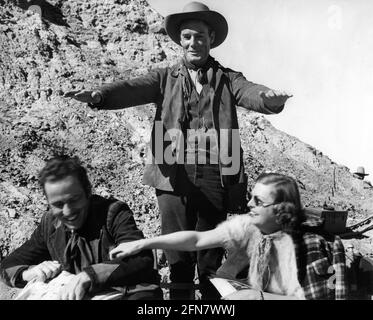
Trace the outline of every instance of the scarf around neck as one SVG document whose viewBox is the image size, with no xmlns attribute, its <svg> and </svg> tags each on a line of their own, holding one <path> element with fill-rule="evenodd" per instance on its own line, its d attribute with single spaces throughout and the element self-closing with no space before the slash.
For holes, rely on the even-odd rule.
<svg viewBox="0 0 373 320">
<path fill-rule="evenodd" d="M 75 231 L 68 231 L 70 237 L 67 243 L 64 253 L 64 262 L 65 264 L 64 269 L 71 273 L 77 274 L 87 267 L 94 263 L 94 256 L 91 248 L 88 241 L 77 232 Z"/>
<path fill-rule="evenodd" d="M 198 82 L 202 84 L 202 85 L 206 84 L 210 81 L 211 81 L 210 77 L 208 75 L 208 71 L 213 68 L 214 59 L 210 56 L 209 56 L 205 64 L 204 65 L 199 67 L 189 62 L 188 62 L 184 56 L 182 60 L 185 67 L 192 70 L 197 71 L 197 76 Z"/>
<path fill-rule="evenodd" d="M 284 235 L 283 231 L 280 231 L 267 235 L 262 234 L 254 253 L 257 257 L 258 264 L 257 265 L 258 285 L 261 290 L 265 290 L 269 284 L 270 280 L 271 274 L 274 270 L 270 270 L 270 259 L 274 245 L 273 242 L 276 239 L 281 239 Z"/>
</svg>

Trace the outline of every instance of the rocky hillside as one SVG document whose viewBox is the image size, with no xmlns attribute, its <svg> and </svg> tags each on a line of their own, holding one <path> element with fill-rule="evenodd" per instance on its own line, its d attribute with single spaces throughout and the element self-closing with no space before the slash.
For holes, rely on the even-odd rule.
<svg viewBox="0 0 373 320">
<path fill-rule="evenodd" d="M 46 159 L 61 152 L 79 156 L 88 169 L 96 193 L 106 196 L 110 194 L 127 202 L 135 213 L 137 221 L 147 236 L 159 233 L 159 222 L 155 196 L 152 189 L 141 184 L 144 162 L 145 146 L 149 139 L 154 107 L 150 105 L 114 112 L 94 111 L 75 101 L 63 98 L 64 93 L 74 89 L 89 88 L 105 83 L 141 75 L 153 68 L 166 66 L 175 62 L 180 52 L 178 47 L 169 40 L 163 27 L 163 18 L 149 6 L 145 0 L 70 0 L 66 1 L 58 0 L 0 0 L 0 221 L 0 259 L 24 241 L 35 227 L 40 216 L 47 208 L 47 204 L 37 184 L 37 174 Z M 373 212 L 373 190 L 364 189 L 362 182 L 353 178 L 348 169 L 335 163 L 319 151 L 295 138 L 274 128 L 267 119 L 257 114 L 239 110 L 239 114 L 246 167 L 251 183 L 262 171 L 274 171 L 286 173 L 296 178 L 301 188 L 304 204 L 310 206 L 321 206 L 325 203 L 340 209 L 349 210 L 351 221 Z"/>
</svg>

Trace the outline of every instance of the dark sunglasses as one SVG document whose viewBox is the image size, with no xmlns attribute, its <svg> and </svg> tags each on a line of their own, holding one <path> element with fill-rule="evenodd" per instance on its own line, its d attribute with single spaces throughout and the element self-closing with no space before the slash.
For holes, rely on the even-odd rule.
<svg viewBox="0 0 373 320">
<path fill-rule="evenodd" d="M 261 200 L 256 196 L 251 197 L 251 193 L 250 195 L 249 193 L 250 201 L 252 200 L 252 201 L 256 208 L 257 207 L 261 207 L 265 208 L 270 206 L 273 205 L 278 204 L 277 202 L 271 203 L 266 203 Z"/>
</svg>

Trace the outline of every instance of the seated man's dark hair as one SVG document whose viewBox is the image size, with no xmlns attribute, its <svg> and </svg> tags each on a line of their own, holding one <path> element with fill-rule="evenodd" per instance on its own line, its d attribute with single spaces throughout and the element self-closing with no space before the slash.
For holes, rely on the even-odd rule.
<svg viewBox="0 0 373 320">
<path fill-rule="evenodd" d="M 46 164 L 39 174 L 39 183 L 45 193 L 44 187 L 46 182 L 50 182 L 57 181 L 64 178 L 68 176 L 76 176 L 80 182 L 88 198 L 91 194 L 92 190 L 91 184 L 88 178 L 86 170 L 81 164 L 79 158 L 77 157 L 72 158 L 65 155 L 61 155 L 47 160 Z"/>
</svg>

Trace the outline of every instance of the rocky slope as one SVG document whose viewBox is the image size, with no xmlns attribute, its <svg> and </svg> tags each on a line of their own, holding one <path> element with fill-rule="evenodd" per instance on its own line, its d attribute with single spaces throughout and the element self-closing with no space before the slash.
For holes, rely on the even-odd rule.
<svg viewBox="0 0 373 320">
<path fill-rule="evenodd" d="M 35 227 L 47 204 L 37 184 L 37 175 L 45 160 L 55 154 L 62 152 L 79 156 L 88 169 L 95 191 L 104 196 L 110 194 L 127 202 L 135 213 L 135 217 L 147 237 L 156 234 L 160 231 L 156 201 L 153 190 L 141 184 L 146 143 L 149 139 L 154 107 L 150 105 L 114 112 L 94 111 L 75 101 L 63 98 L 64 93 L 73 89 L 90 88 L 104 83 L 141 75 L 153 68 L 166 66 L 175 62 L 180 52 L 178 47 L 169 40 L 162 25 L 163 18 L 143 0 L 91 0 L 10 1 L 0 0 L 0 223 L 0 259 L 24 241 Z M 301 188 L 304 204 L 308 206 L 321 206 L 326 203 L 337 208 L 350 211 L 350 222 L 373 212 L 372 190 L 364 189 L 362 182 L 353 178 L 348 169 L 335 163 L 312 147 L 274 128 L 267 119 L 257 114 L 239 110 L 242 142 L 245 153 L 245 162 L 251 183 L 262 171 L 274 171 L 286 173 L 297 179 Z"/>
</svg>

